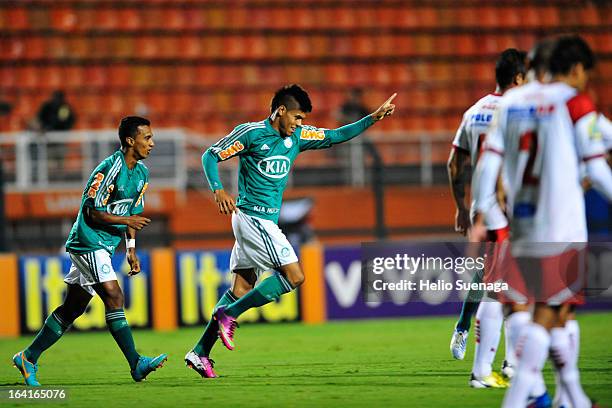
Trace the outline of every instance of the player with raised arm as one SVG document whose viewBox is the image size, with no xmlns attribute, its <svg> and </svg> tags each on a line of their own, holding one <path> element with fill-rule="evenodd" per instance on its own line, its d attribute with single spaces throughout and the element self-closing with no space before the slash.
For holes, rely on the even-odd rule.
<svg viewBox="0 0 612 408">
<path fill-rule="evenodd" d="M 583 92 L 588 80 L 588 71 L 594 66 L 594 58 L 589 46 L 578 36 L 567 36 L 559 39 L 554 45 L 550 59 L 550 72 L 553 82 L 545 84 L 535 81 L 508 93 L 500 103 L 495 124 L 487 135 L 484 152 L 477 166 L 477 212 L 486 215 L 494 199 L 496 173 L 502 168 L 508 185 L 507 205 L 512 233 L 511 257 L 506 256 L 510 273 L 517 267 L 522 277 L 521 281 L 511 280 L 512 290 L 507 295 L 535 305 L 533 322 L 525 326 L 521 335 L 521 350 L 516 374 L 504 400 L 503 407 L 525 406 L 534 383 L 538 380 L 549 352 L 573 407 L 590 407 L 591 403 L 582 389 L 575 360 L 570 355 L 570 337 L 565 327 L 564 306 L 580 300 L 580 287 L 587 233 L 583 194 L 579 166 L 583 160 L 591 183 L 610 199 L 612 195 L 612 175 L 604 158 L 605 150 L 596 124 L 598 115 L 589 97 Z"/>
<path fill-rule="evenodd" d="M 302 125 L 312 108 L 310 98 L 305 90 L 295 84 L 280 88 L 275 94 L 271 102 L 271 115 L 262 121 L 238 125 L 231 133 L 206 150 L 201 159 L 207 179 L 221 213 L 227 215 L 231 214 L 233 232 L 236 240 L 230 257 L 230 268 L 233 273 L 233 281 L 230 289 L 221 297 L 201 338 L 195 346 L 185 357 L 186 364 L 204 377 L 216 377 L 209 354 L 218 336 L 229 350 L 234 350 L 234 335 L 237 317 L 251 308 L 265 305 L 300 286 L 304 280 L 304 275 L 294 250 L 277 224 L 283 195 L 291 167 L 298 154 L 307 150 L 328 148 L 336 144 L 345 142 L 359 135 L 375 123 L 394 113 L 393 95 L 373 113 L 354 123 L 331 130 Z M 235 157 L 239 157 L 238 197 L 236 201 L 224 190 L 218 175 L 217 163 Z M 256 285 L 259 276 L 264 270 L 276 272 Z"/>
<path fill-rule="evenodd" d="M 491 122 L 499 100 L 506 91 L 516 86 L 522 85 L 526 78 L 526 53 L 510 48 L 500 54 L 495 66 L 496 80 L 496 91 L 480 99 L 464 114 L 463 119 L 454 139 L 448 163 L 448 171 L 451 191 L 457 207 L 455 225 L 455 230 L 465 236 L 475 214 L 474 199 L 468 211 L 465 201 L 465 175 L 469 166 L 475 169 L 482 143 Z M 507 387 L 507 380 L 492 370 L 492 365 L 498 345 L 503 321 L 503 312 L 501 304 L 490 299 L 482 303 L 483 291 L 470 290 L 463 304 L 461 314 L 452 336 L 450 346 L 453 357 L 460 360 L 464 359 L 472 315 L 476 312 L 476 331 L 478 335 L 474 360 L 470 381 L 471 386 L 477 388 L 500 388 Z M 487 220 L 488 241 L 495 242 L 502 241 L 508 237 L 507 220 L 500 206 L 496 206 Z M 513 362 L 513 352 L 508 349 L 503 369 L 509 369 Z M 480 271 L 473 276 L 473 282 L 482 282 L 485 271 Z"/>
<path fill-rule="evenodd" d="M 131 116 L 122 119 L 118 130 L 121 148 L 103 161 L 94 169 L 83 191 L 80 209 L 67 241 L 66 248 L 72 263 L 70 270 L 64 280 L 67 284 L 67 292 L 63 303 L 51 313 L 34 340 L 28 347 L 13 357 L 14 364 L 20 370 L 27 386 L 41 386 L 37 379 L 38 361 L 41 354 L 59 340 L 62 335 L 69 329 L 76 318 L 83 314 L 92 297 L 97 293 L 105 304 L 107 327 L 127 360 L 134 380 L 141 381 L 151 372 L 160 367 L 167 358 L 166 354 L 151 358 L 140 355 L 136 350 L 132 334 L 123 310 L 124 298 L 111 262 L 111 257 L 123 238 L 126 238 L 127 260 L 131 269 L 130 276 L 140 273 L 140 264 L 135 248 L 136 233 L 150 223 L 150 219 L 142 217 L 149 174 L 147 167 L 139 161 L 147 158 L 154 146 L 153 136 L 148 119 Z"/>
</svg>

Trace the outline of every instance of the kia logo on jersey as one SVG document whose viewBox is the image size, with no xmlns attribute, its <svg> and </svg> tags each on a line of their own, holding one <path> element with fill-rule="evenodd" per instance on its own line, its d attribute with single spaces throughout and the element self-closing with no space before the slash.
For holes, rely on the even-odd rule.
<svg viewBox="0 0 612 408">
<path fill-rule="evenodd" d="M 290 169 L 290 161 L 287 157 L 278 155 L 280 156 L 273 156 L 266 158 L 262 160 L 257 163 L 258 170 L 264 175 L 271 178 L 279 179 L 285 177 L 288 173 Z"/>
<path fill-rule="evenodd" d="M 132 198 L 126 199 L 116 201 L 108 204 L 107 208 L 107 212 L 114 215 L 121 216 L 128 215 L 133 199 Z"/>
</svg>

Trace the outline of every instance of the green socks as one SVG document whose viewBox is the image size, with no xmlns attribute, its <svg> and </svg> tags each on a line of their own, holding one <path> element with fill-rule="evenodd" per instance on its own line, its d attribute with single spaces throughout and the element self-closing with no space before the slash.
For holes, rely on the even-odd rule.
<svg viewBox="0 0 612 408">
<path fill-rule="evenodd" d="M 60 316 L 57 308 L 48 317 L 43 326 L 29 347 L 24 350 L 24 353 L 28 361 L 35 364 L 42 353 L 53 345 L 69 328 L 72 322 L 65 322 Z"/>
<path fill-rule="evenodd" d="M 135 369 L 140 356 L 136 351 L 134 341 L 132 335 L 131 330 L 125 317 L 124 309 L 114 309 L 106 312 L 106 322 L 110 332 L 123 353 L 128 362 L 131 369 Z"/>
<path fill-rule="evenodd" d="M 208 323 L 202 336 L 193 349 L 194 352 L 200 356 L 208 356 L 218 337 L 218 326 L 215 320 L 212 317 Z M 236 301 L 237 299 L 231 291 L 232 290 L 227 290 L 215 306 L 215 311 L 221 306 L 226 306 Z"/>
<path fill-rule="evenodd" d="M 281 273 L 276 273 L 262 281 L 244 296 L 230 305 L 225 309 L 225 313 L 230 316 L 236 318 L 249 309 L 255 307 L 259 307 L 269 303 L 277 299 L 282 295 L 291 291 L 294 289 L 286 278 Z"/>
</svg>

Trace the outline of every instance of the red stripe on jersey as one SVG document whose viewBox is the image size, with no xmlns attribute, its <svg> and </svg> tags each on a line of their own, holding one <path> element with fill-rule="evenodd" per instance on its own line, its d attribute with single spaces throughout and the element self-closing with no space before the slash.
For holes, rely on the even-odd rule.
<svg viewBox="0 0 612 408">
<path fill-rule="evenodd" d="M 519 150 L 522 151 L 530 151 L 532 146 L 533 140 L 535 137 L 535 132 L 531 131 L 529 131 L 521 135 L 519 143 Z"/>
<path fill-rule="evenodd" d="M 454 144 L 452 146 L 454 150 L 458 150 L 464 152 L 468 154 L 470 154 L 470 151 L 462 147 L 458 146 Z"/>
<path fill-rule="evenodd" d="M 500 151 L 493 148 L 487 146 L 487 147 L 484 148 L 484 151 L 487 151 L 492 152 L 501 156 L 505 155 Z"/>
<path fill-rule="evenodd" d="M 598 158 L 605 157 L 605 154 L 598 154 L 594 155 L 585 157 L 582 159 L 584 162 L 594 159 Z"/>
<path fill-rule="evenodd" d="M 581 118 L 589 113 L 596 111 L 594 103 L 591 100 L 588 95 L 584 94 L 579 94 L 567 101 L 567 106 L 573 123 L 575 123 Z"/>
</svg>

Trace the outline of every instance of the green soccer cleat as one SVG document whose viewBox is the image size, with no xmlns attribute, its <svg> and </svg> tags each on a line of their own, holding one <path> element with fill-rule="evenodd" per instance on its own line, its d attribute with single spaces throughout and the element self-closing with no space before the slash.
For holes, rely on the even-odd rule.
<svg viewBox="0 0 612 408">
<path fill-rule="evenodd" d="M 137 364 L 135 369 L 131 371 L 132 378 L 137 382 L 144 380 L 149 373 L 157 369 L 162 367 L 164 362 L 167 361 L 167 354 L 162 354 L 154 358 L 144 356 L 140 356 Z"/>
<path fill-rule="evenodd" d="M 31 386 L 38 387 L 42 385 L 37 381 L 36 375 L 38 368 L 38 364 L 29 362 L 25 356 L 24 352 L 22 351 L 14 355 L 13 362 L 15 366 L 21 373 L 24 379 L 26 385 Z"/>
</svg>

